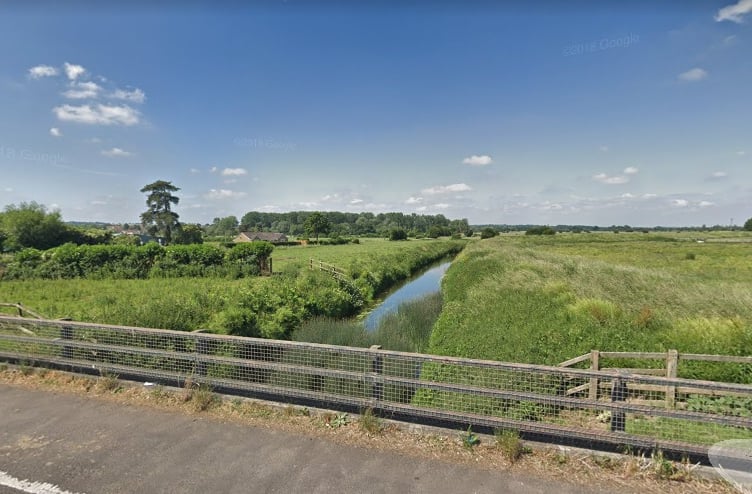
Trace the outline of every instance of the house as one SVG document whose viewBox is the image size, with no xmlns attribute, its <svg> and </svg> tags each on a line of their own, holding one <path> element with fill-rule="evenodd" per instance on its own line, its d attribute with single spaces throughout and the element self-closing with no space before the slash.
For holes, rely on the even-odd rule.
<svg viewBox="0 0 752 494">
<path fill-rule="evenodd" d="M 265 241 L 274 244 L 284 243 L 288 242 L 287 236 L 281 233 L 267 232 L 241 232 L 238 236 L 233 239 L 233 242 L 242 242 Z"/>
</svg>

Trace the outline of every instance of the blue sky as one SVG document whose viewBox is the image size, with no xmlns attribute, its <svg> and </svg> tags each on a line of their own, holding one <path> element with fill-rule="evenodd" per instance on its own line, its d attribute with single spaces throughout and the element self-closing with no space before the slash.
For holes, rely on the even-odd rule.
<svg viewBox="0 0 752 494">
<path fill-rule="evenodd" d="M 51 2 L 33 8 L 14 1 L 0 7 L 0 205 L 33 200 L 60 210 L 65 220 L 134 222 L 145 207 L 141 186 L 161 178 L 181 188 L 177 210 L 184 222 L 211 222 L 212 218 L 251 211 L 330 210 L 440 214 L 479 223 L 686 225 L 741 223 L 752 214 L 752 0 L 569 3 L 566 9 L 553 2 L 504 3 L 448 1 L 402 6 L 397 2 L 253 2 L 247 5 L 228 0 L 213 4 L 168 2 L 157 9 L 146 2 L 96 7 L 80 1 L 62 7 Z"/>
</svg>

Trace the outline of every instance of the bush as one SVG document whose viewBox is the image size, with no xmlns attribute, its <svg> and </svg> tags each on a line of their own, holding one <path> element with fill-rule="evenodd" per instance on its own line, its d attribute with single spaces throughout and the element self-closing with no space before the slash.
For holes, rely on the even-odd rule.
<svg viewBox="0 0 752 494">
<path fill-rule="evenodd" d="M 394 241 L 407 240 L 408 234 L 407 236 L 407 232 L 403 229 L 401 228 L 392 228 L 389 234 L 389 239 L 390 241 Z"/>
<path fill-rule="evenodd" d="M 481 239 L 485 239 L 492 238 L 498 235 L 498 231 L 490 227 L 487 227 L 481 230 Z"/>
<path fill-rule="evenodd" d="M 538 227 L 533 227 L 529 229 L 524 233 L 527 235 L 553 235 L 557 232 L 552 228 L 548 226 L 536 226 Z M 617 233 L 619 231 L 614 231 Z"/>
</svg>

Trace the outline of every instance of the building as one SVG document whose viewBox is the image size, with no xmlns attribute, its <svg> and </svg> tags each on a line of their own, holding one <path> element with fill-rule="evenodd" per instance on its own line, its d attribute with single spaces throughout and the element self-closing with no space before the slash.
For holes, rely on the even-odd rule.
<svg viewBox="0 0 752 494">
<path fill-rule="evenodd" d="M 233 239 L 233 242 L 244 242 L 265 241 L 274 244 L 284 243 L 288 242 L 287 236 L 281 233 L 267 232 L 241 232 L 238 236 Z"/>
</svg>

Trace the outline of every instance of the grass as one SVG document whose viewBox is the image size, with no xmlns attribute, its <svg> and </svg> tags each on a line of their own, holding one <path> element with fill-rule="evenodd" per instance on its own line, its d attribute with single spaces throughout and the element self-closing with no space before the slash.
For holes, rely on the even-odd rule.
<svg viewBox="0 0 752 494">
<path fill-rule="evenodd" d="M 280 247 L 274 254 L 276 276 L 230 280 L 218 278 L 191 278 L 128 280 L 49 280 L 3 281 L 2 301 L 19 301 L 50 318 L 69 317 L 73 320 L 189 331 L 203 328 L 218 333 L 275 338 L 286 338 L 306 320 L 315 317 L 342 318 L 352 316 L 365 308 L 379 294 L 393 284 L 434 261 L 461 250 L 465 245 L 464 241 L 436 240 L 389 242 L 385 240 L 367 240 L 358 245 L 295 247 Z M 310 270 L 306 260 L 311 257 L 331 262 L 347 272 L 352 281 L 346 284 L 340 283 L 326 273 Z"/>
<path fill-rule="evenodd" d="M 505 429 L 501 430 L 495 431 L 496 446 L 501 450 L 504 456 L 510 463 L 514 463 L 519 460 L 525 451 L 525 448 L 517 431 Z"/>
<path fill-rule="evenodd" d="M 618 234 L 558 235 L 554 237 L 504 236 L 473 243 L 456 259 L 444 278 L 444 308 L 431 336 L 429 352 L 439 354 L 530 363 L 555 364 L 594 349 L 613 351 L 663 351 L 673 347 L 681 352 L 752 355 L 752 264 L 748 261 L 752 244 L 737 241 L 751 236 L 734 236 L 735 242 L 691 243 L 696 259 L 687 263 L 685 256 L 689 238 L 680 235 Z M 733 378 L 752 382 L 752 372 L 745 371 Z M 710 378 L 728 377 L 728 370 L 717 369 Z M 679 366 L 680 375 L 702 370 Z"/>
</svg>

